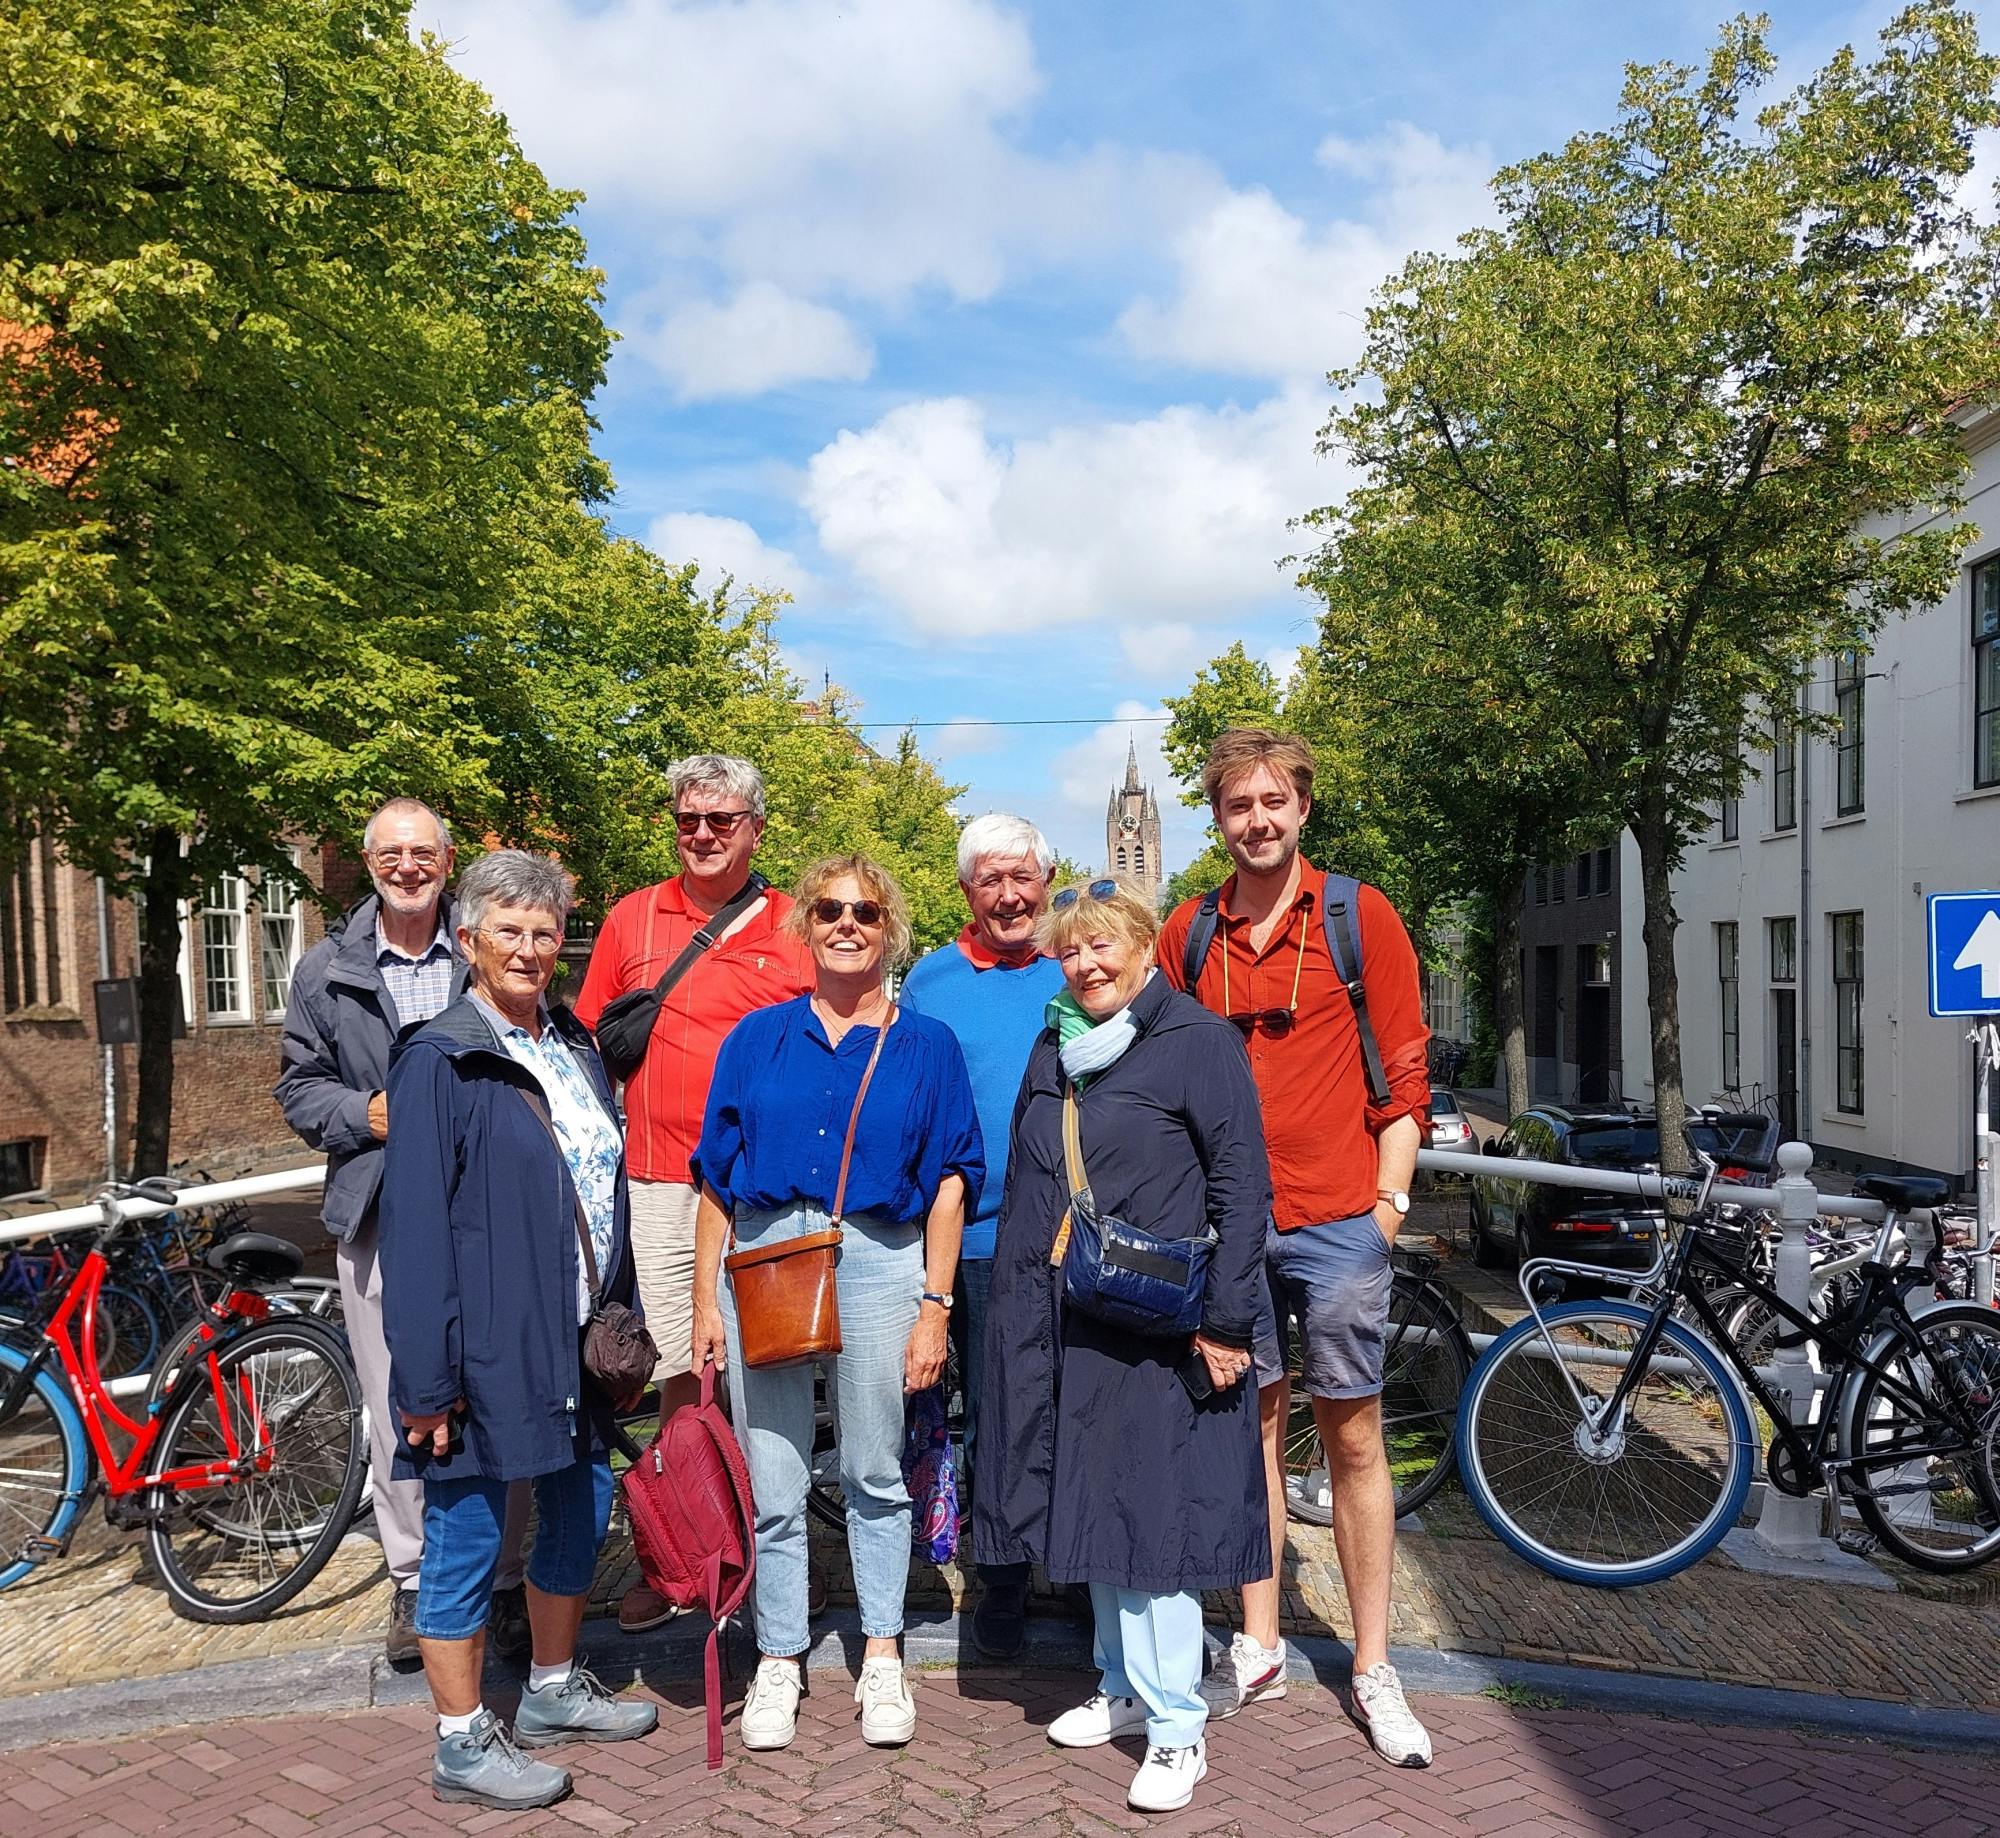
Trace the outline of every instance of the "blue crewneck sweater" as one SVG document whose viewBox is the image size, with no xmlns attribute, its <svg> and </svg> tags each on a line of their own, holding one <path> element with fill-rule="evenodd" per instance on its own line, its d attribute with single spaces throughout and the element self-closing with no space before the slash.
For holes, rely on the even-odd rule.
<svg viewBox="0 0 2000 1838">
<path fill-rule="evenodd" d="M 954 941 L 926 955 L 908 973 L 898 998 L 905 1007 L 943 1022 L 957 1038 L 967 1063 L 985 1153 L 986 1173 L 975 1211 L 967 1219 L 961 1257 L 969 1261 L 993 1258 L 996 1222 L 1003 1198 L 1012 1114 L 1032 1048 L 1044 1027 L 1046 1004 L 1065 984 L 1055 960 L 1040 957 L 1021 967 L 976 968 Z"/>
</svg>

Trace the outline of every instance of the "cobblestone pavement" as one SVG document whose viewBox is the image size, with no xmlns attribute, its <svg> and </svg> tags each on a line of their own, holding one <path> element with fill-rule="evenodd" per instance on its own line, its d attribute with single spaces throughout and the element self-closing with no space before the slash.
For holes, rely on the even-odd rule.
<svg viewBox="0 0 2000 1838">
<path fill-rule="evenodd" d="M 1046 1744 L 1041 1724 L 1075 1698 L 1077 1675 L 935 1672 L 918 1680 L 919 1738 L 898 1755 L 863 1746 L 843 1674 L 815 1674 L 793 1749 L 754 1757 L 737 1748 L 732 1717 L 723 1771 L 704 1769 L 702 1720 L 692 1694 L 677 1688 L 665 1702 L 661 1732 L 637 1744 L 544 1752 L 575 1773 L 575 1796 L 538 1814 L 506 1815 L 435 1802 L 428 1788 L 432 1719 L 418 1710 L 215 1725 L 122 1742 L 65 1744 L 0 1756 L 0 1828 L 48 1837 L 305 1838 L 421 1838 L 432 1833 L 711 1833 L 743 1838 L 786 1832 L 1072 1838 L 1153 1827 L 1166 1834 L 1306 1832 L 1330 1838 L 1404 1838 L 1417 1834 L 1731 1834 L 1910 1834 L 1957 1838 L 1996 1831 L 2000 1765 L 1782 1731 L 1748 1731 L 1478 1699 L 1418 1699 L 1437 1737 L 1437 1762 L 1429 1771 L 1390 1770 L 1374 1758 L 1332 1692 L 1305 1686 L 1212 1732 L 1208 1777 L 1188 1811 L 1150 1821 L 1124 1807 L 1137 1744 L 1066 1753 Z"/>
</svg>

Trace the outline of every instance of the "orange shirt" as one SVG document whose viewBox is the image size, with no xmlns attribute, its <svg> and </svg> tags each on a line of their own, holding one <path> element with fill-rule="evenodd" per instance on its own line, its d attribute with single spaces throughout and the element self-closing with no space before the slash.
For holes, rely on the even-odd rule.
<svg viewBox="0 0 2000 1838">
<path fill-rule="evenodd" d="M 688 1184 L 716 1056 L 725 1037 L 746 1013 L 810 992 L 816 979 L 807 947 L 782 925 L 795 903 L 775 888 L 723 938 L 696 959 L 662 1003 L 643 1062 L 625 1087 L 628 1172 L 635 1179 Z M 688 903 L 680 876 L 627 895 L 612 908 L 598 936 L 574 1011 L 593 1030 L 607 1005 L 617 996 L 655 984 L 706 919 Z"/>
<path fill-rule="evenodd" d="M 1356 1216 L 1373 1208 L 1378 1185 L 1376 1137 L 1396 1118 L 1415 1114 L 1421 1123 L 1428 1109 L 1427 1029 L 1423 1021 L 1418 960 L 1403 923 L 1385 894 L 1363 883 L 1354 919 L 1363 954 L 1363 980 L 1390 1094 L 1385 1105 L 1371 1105 L 1353 1008 L 1327 945 L 1321 908 L 1326 876 L 1301 858 L 1301 884 L 1291 909 L 1280 917 L 1262 951 L 1252 952 L 1249 917 L 1231 911 L 1235 877 L 1223 886 L 1216 931 L 1194 994 L 1217 1014 L 1289 1008 L 1297 987 L 1297 1014 L 1291 1031 L 1275 1038 L 1262 1026 L 1247 1041 L 1262 1108 L 1272 1176 L 1275 1224 L 1282 1230 Z M 1158 963 L 1173 987 L 1182 988 L 1185 941 L 1199 901 L 1191 898 L 1169 915 L 1158 942 Z"/>
</svg>

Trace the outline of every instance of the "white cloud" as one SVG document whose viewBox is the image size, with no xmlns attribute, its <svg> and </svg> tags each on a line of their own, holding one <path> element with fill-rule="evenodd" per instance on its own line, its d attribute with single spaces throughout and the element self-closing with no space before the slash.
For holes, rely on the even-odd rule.
<svg viewBox="0 0 2000 1838">
<path fill-rule="evenodd" d="M 1383 280 L 1416 248 L 1448 249 L 1459 233 L 1493 216 L 1484 188 L 1493 163 L 1484 149 L 1449 149 L 1434 137 L 1403 124 L 1373 141 L 1324 140 L 1316 156 L 1327 170 L 1365 183 L 1362 214 L 1315 230 L 1263 189 L 1233 190 L 1192 214 L 1171 240 L 1178 285 L 1169 301 L 1139 298 L 1119 317 L 1119 331 L 1140 356 L 1232 373 L 1280 379 L 1307 379 L 1352 361 L 1361 348 L 1369 299 Z"/>
<path fill-rule="evenodd" d="M 732 576 L 737 589 L 785 590 L 796 596 L 817 585 L 808 571 L 791 552 L 766 545 L 749 523 L 732 518 L 699 513 L 672 513 L 655 518 L 647 530 L 646 546 L 671 563 L 700 562 L 699 585 L 707 591 L 719 586 L 724 575 Z"/>
<path fill-rule="evenodd" d="M 1186 622 L 1170 622 L 1122 626 L 1117 633 L 1120 651 L 1130 671 L 1145 682 L 1169 682 L 1181 687 L 1220 648 L 1216 635 Z"/>
<path fill-rule="evenodd" d="M 939 760 L 951 760 L 992 753 L 1001 749 L 1007 738 L 1007 730 L 998 726 L 989 718 L 966 716 L 935 728 L 921 731 L 919 737 L 925 753 Z"/>
<path fill-rule="evenodd" d="M 649 321 L 643 304 L 637 308 L 638 326 L 630 335 L 631 345 L 667 378 L 682 402 L 754 395 L 784 384 L 823 379 L 858 381 L 869 375 L 875 358 L 872 347 L 839 312 L 796 296 L 766 281 L 749 282 L 726 301 L 693 300 Z"/>
<path fill-rule="evenodd" d="M 1046 827 L 1059 848 L 1089 866 L 1103 865 L 1105 841 L 1103 823 L 1108 797 L 1124 779 L 1128 745 L 1136 752 L 1140 781 L 1154 790 L 1161 814 L 1163 854 L 1168 873 L 1185 864 L 1200 849 L 1205 821 L 1200 812 L 1180 804 L 1180 789 L 1161 752 L 1165 708 L 1131 698 L 1117 704 L 1113 719 L 1051 756 L 1048 769 L 1056 806 Z"/>
<path fill-rule="evenodd" d="M 1142 420 L 1065 426 L 1006 446 L 989 436 L 980 406 L 963 398 L 927 399 L 901 406 L 862 432 L 846 431 L 811 458 L 803 498 L 823 548 L 923 635 L 971 637 L 1102 620 L 1142 623 L 1208 621 L 1280 598 L 1289 588 L 1276 564 L 1293 546 L 1287 520 L 1339 495 L 1340 480 L 1313 453 L 1320 404 L 1310 392 L 1291 390 L 1249 409 L 1176 406 Z"/>
</svg>

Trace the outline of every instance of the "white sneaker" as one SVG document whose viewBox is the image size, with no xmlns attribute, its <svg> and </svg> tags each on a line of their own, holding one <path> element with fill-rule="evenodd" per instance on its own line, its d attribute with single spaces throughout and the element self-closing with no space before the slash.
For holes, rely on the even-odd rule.
<svg viewBox="0 0 2000 1838">
<path fill-rule="evenodd" d="M 1225 1720 L 1255 1702 L 1286 1697 L 1288 1690 L 1285 1647 L 1282 1637 L 1276 1647 L 1265 1648 L 1240 1631 L 1203 1681 L 1199 1689 L 1212 1717 Z"/>
<path fill-rule="evenodd" d="M 1409 1708 L 1396 1669 L 1387 1660 L 1352 1678 L 1356 1714 L 1367 1729 L 1376 1752 L 1397 1767 L 1426 1767 L 1432 1762 L 1432 1745 L 1426 1730 Z"/>
<path fill-rule="evenodd" d="M 1205 1741 L 1199 1739 L 1192 1745 L 1179 1748 L 1151 1746 L 1128 1791 L 1128 1805 L 1137 1811 L 1166 1812 L 1187 1807 L 1198 1783 L 1206 1776 Z"/>
<path fill-rule="evenodd" d="M 745 1749 L 755 1751 L 783 1749 L 791 1744 L 796 1734 L 798 1707 L 803 1690 L 802 1668 L 797 1660 L 763 1657 L 750 1684 L 739 1720 L 740 1735 Z"/>
<path fill-rule="evenodd" d="M 916 1711 L 900 1659 L 883 1657 L 864 1660 L 854 1696 L 861 1707 L 860 1716 L 863 1741 L 873 1746 L 899 1746 L 910 1741 L 916 1727 Z"/>
<path fill-rule="evenodd" d="M 1146 1708 L 1135 1697 L 1111 1697 L 1099 1692 L 1082 1704 L 1062 1714 L 1047 1729 L 1050 1741 L 1067 1748 L 1083 1748 L 1104 1745 L 1115 1736 L 1143 1729 L 1147 1720 Z"/>
</svg>

